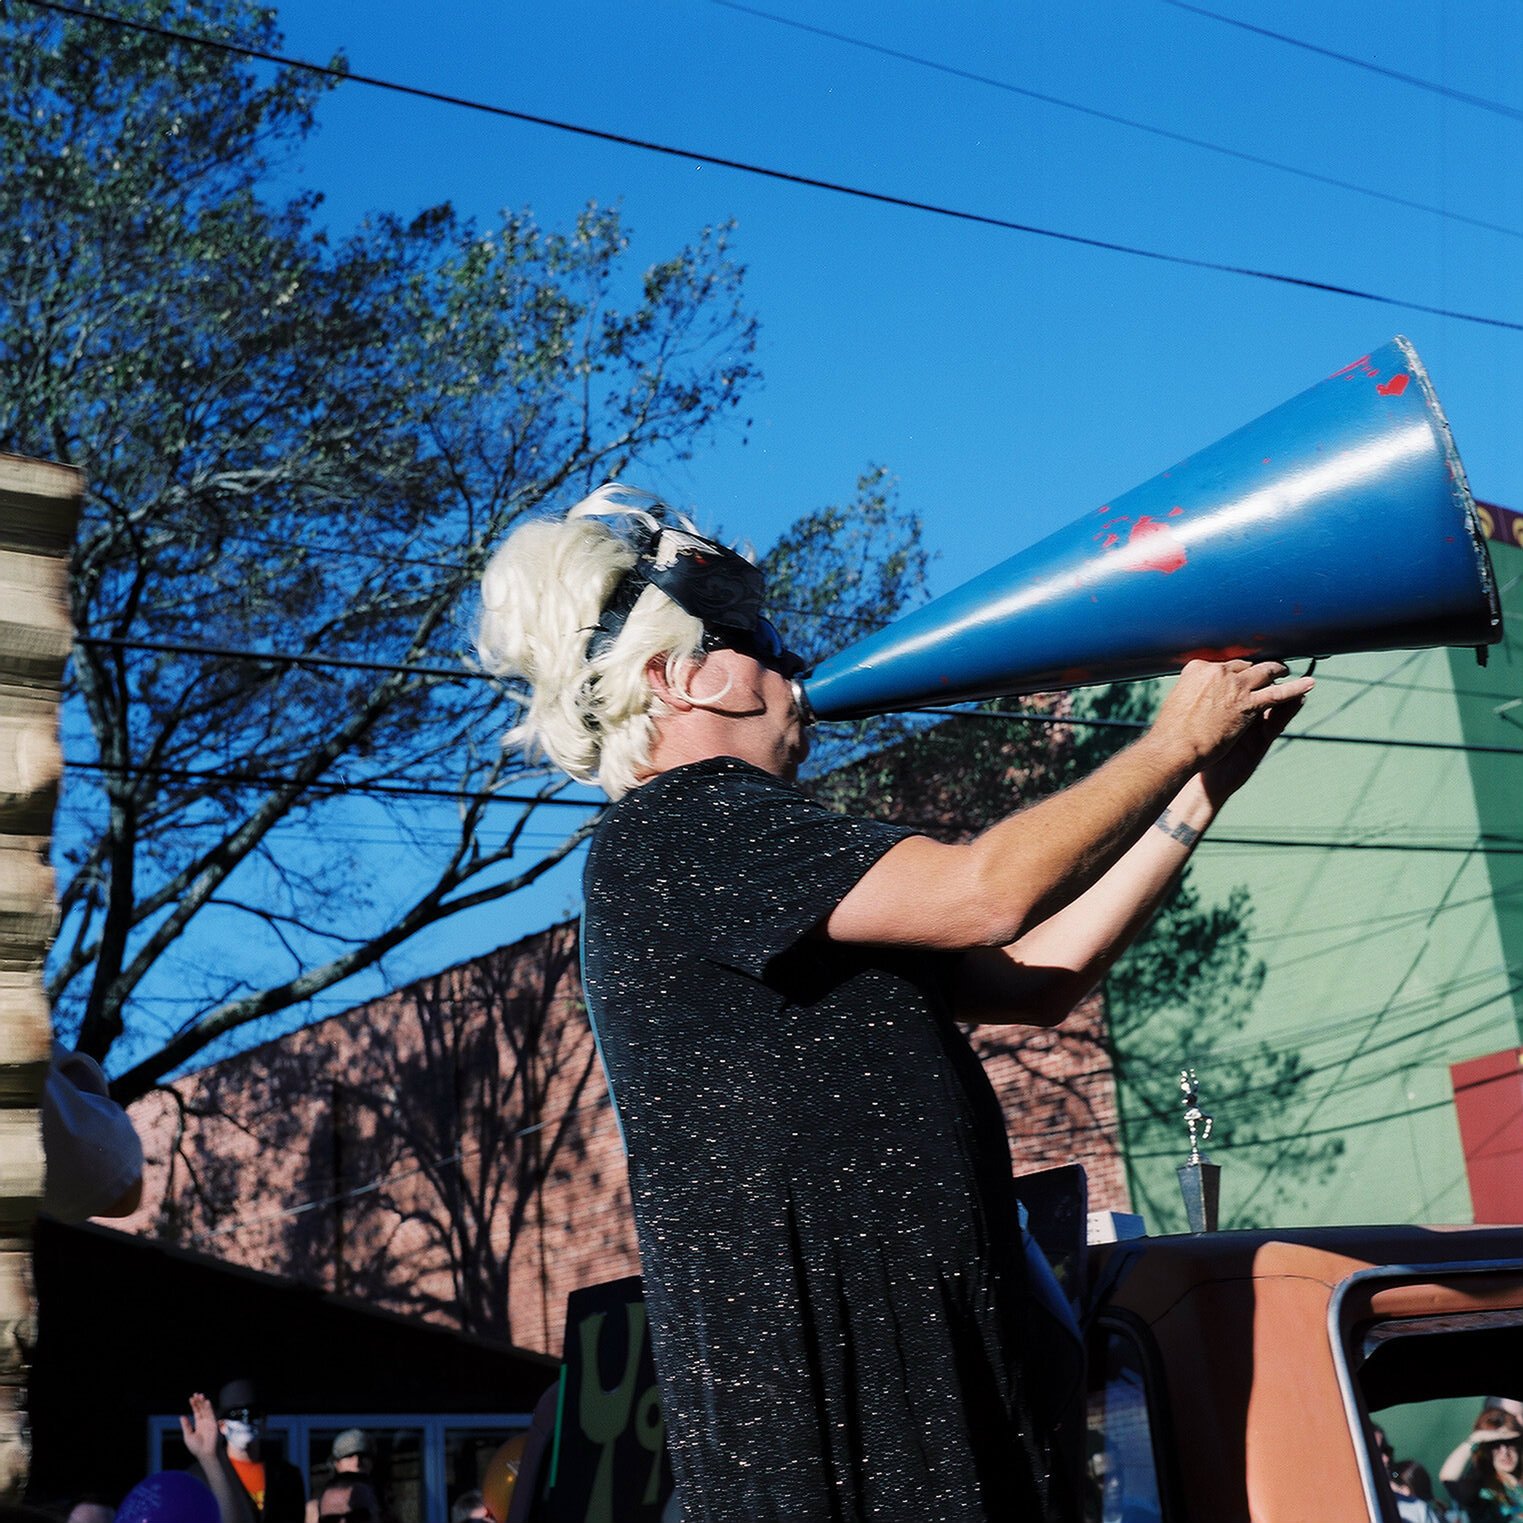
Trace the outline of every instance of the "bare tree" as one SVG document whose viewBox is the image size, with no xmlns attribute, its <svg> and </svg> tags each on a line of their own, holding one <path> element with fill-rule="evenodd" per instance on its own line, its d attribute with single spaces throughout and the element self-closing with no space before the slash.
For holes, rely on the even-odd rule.
<svg viewBox="0 0 1523 1523">
<path fill-rule="evenodd" d="M 261 197 L 272 155 L 288 153 L 310 127 L 314 85 L 284 70 L 266 84 L 213 48 L 19 6 L 0 13 L 0 202 L 7 228 L 0 278 L 0 447 L 49 455 L 82 467 L 89 483 L 71 580 L 79 639 L 66 696 L 70 781 L 60 866 L 63 925 L 49 987 L 65 1035 L 120 1069 L 117 1093 L 131 1099 L 223 1035 L 312 998 L 443 919 L 524 889 L 572 851 L 588 831 L 585 813 L 530 849 L 559 783 L 483 741 L 512 720 L 513 702 L 464 667 L 466 609 L 486 553 L 525 514 L 629 467 L 681 458 L 737 407 L 753 378 L 754 322 L 740 306 L 741 274 L 721 229 L 637 272 L 617 215 L 590 207 L 567 232 L 545 232 L 523 213 L 483 230 L 438 207 L 408 222 L 385 214 L 336 241 L 317 224 L 315 197 L 273 205 Z M 279 44 L 271 13 L 242 0 L 209 0 L 182 13 L 153 0 L 133 15 L 267 47 Z M 404 872 L 376 875 L 373 855 L 351 845 L 357 821 L 375 821 L 416 846 Z"/>
<path fill-rule="evenodd" d="M 520 1265 L 521 1247 L 528 1240 L 544 1248 L 544 1185 L 566 1156 L 575 1156 L 605 1093 L 594 1077 L 596 1054 L 573 976 L 577 946 L 572 926 L 563 926 L 532 940 L 515 959 L 495 955 L 410 987 L 400 997 L 396 1025 L 388 1032 L 365 1029 L 369 1061 L 360 1060 L 361 1077 L 345 1088 L 360 1133 L 372 1139 L 361 1166 L 381 1181 L 359 1224 L 358 1270 L 345 1270 L 345 1282 L 375 1299 L 458 1320 L 466 1329 L 507 1339 L 511 1335 L 510 1290 L 514 1272 L 525 1267 L 545 1295 L 543 1264 Z M 369 1246 L 395 1243 L 411 1234 L 421 1242 L 421 1255 L 448 1270 L 433 1286 L 387 1251 L 372 1253 Z M 524 1233 L 535 1210 L 542 1214 L 535 1233 Z"/>
</svg>

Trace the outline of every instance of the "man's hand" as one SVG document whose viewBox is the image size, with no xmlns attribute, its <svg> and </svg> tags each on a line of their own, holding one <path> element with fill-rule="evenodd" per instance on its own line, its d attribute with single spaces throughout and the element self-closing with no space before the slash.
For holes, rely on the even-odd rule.
<svg viewBox="0 0 1523 1523">
<path fill-rule="evenodd" d="M 1196 660 L 1187 665 L 1161 707 L 1153 731 L 1191 749 L 1202 772 L 1209 773 L 1242 743 L 1246 742 L 1239 758 L 1216 775 L 1228 793 L 1246 779 L 1314 683 L 1310 676 L 1285 680 L 1289 669 L 1280 662 L 1250 663 L 1241 659 L 1221 663 Z M 1269 716 L 1275 716 L 1277 722 L 1264 733 Z"/>
<path fill-rule="evenodd" d="M 1201 771 L 1200 778 L 1211 804 L 1217 809 L 1249 779 L 1272 745 L 1299 711 L 1304 701 L 1302 697 L 1294 697 L 1263 712 L 1241 733 L 1228 750 Z"/>
<path fill-rule="evenodd" d="M 205 1394 L 197 1392 L 189 1398 L 190 1416 L 181 1415 L 179 1420 L 185 1445 L 191 1454 L 209 1475 L 214 1464 L 223 1441 L 212 1404 Z"/>
</svg>

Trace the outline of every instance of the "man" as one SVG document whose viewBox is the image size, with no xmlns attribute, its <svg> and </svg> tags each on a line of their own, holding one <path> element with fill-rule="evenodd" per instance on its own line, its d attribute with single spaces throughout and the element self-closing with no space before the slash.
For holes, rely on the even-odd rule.
<svg viewBox="0 0 1523 1523">
<path fill-rule="evenodd" d="M 226 1442 L 228 1457 L 252 1504 L 256 1523 L 304 1523 L 305 1489 L 300 1470 L 283 1459 L 265 1456 L 263 1449 L 263 1429 L 267 1413 L 255 1383 L 242 1377 L 226 1383 L 218 1393 L 216 1405 L 217 1425 Z M 199 1464 L 191 1473 L 201 1472 Z"/>
<path fill-rule="evenodd" d="M 684 1520 L 986 1520 L 1037 1517 L 1051 1504 L 1052 1450 L 1025 1363 L 1026 1269 L 1002 1112 L 957 1019 L 1055 1024 L 1084 997 L 1146 921 L 1225 798 L 1247 778 L 1311 684 L 1272 664 L 1190 664 L 1146 735 L 1091 776 L 955 847 L 893 825 L 832 815 L 792 785 L 808 743 L 790 681 L 798 666 L 760 611 L 764 589 L 757 569 L 611 485 L 555 521 L 520 528 L 487 568 L 479 644 L 487 667 L 531 684 L 516 741 L 541 747 L 572 776 L 600 783 L 616 801 L 601 823 L 586 866 L 583 952 L 586 995 L 626 1142 L 653 1350 Z"/>
<path fill-rule="evenodd" d="M 353 1476 L 371 1480 L 374 1461 L 374 1446 L 368 1434 L 360 1428 L 348 1428 L 335 1435 L 330 1450 L 328 1473 L 335 1478 Z M 320 1496 L 315 1494 L 307 1501 L 305 1509 L 305 1523 L 318 1523 Z"/>
<path fill-rule="evenodd" d="M 351 1473 L 335 1476 L 320 1492 L 318 1516 L 321 1523 L 380 1523 L 380 1507 L 377 1495 L 369 1481 Z"/>
<path fill-rule="evenodd" d="M 450 1508 L 450 1523 L 492 1523 L 493 1515 L 485 1500 L 483 1493 L 479 1490 L 471 1490 L 463 1493 L 455 1499 Z"/>
</svg>

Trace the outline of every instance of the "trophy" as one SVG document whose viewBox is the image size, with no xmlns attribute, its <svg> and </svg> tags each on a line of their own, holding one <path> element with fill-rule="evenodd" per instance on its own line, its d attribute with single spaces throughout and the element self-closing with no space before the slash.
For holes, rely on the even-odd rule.
<svg viewBox="0 0 1523 1523">
<path fill-rule="evenodd" d="M 1179 1081 L 1190 1148 L 1188 1160 L 1177 1168 L 1177 1175 L 1184 1200 L 1189 1229 L 1193 1233 L 1215 1231 L 1218 1227 L 1220 1166 L 1209 1161 L 1201 1149 L 1212 1133 L 1213 1118 L 1202 1110 L 1199 1103 L 1199 1087 L 1195 1069 L 1187 1068 L 1180 1071 Z"/>
</svg>

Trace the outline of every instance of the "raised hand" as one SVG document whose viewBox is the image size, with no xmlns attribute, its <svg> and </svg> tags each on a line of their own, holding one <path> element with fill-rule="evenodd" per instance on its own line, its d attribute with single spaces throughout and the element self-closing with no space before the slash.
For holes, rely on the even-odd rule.
<svg viewBox="0 0 1523 1523">
<path fill-rule="evenodd" d="M 212 1404 L 205 1394 L 197 1392 L 189 1398 L 190 1416 L 181 1415 L 179 1419 L 185 1446 L 206 1472 L 210 1472 L 223 1441 Z"/>
<path fill-rule="evenodd" d="M 1203 772 L 1211 772 L 1242 744 L 1243 749 L 1234 763 L 1215 772 L 1219 783 L 1229 793 L 1245 779 L 1314 685 L 1312 677 L 1289 678 L 1284 663 L 1236 660 L 1225 662 L 1190 661 L 1160 708 L 1153 730 L 1189 746 Z"/>
</svg>

